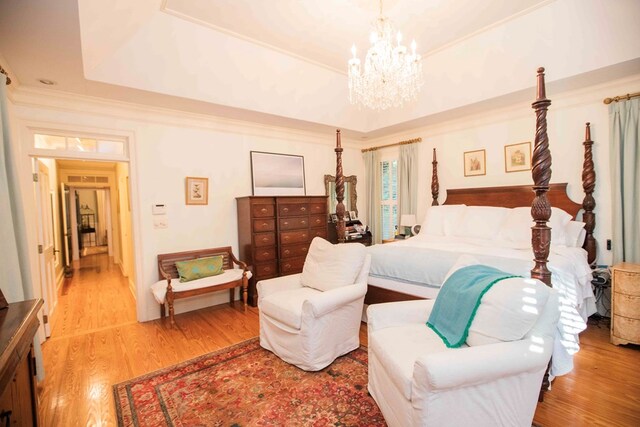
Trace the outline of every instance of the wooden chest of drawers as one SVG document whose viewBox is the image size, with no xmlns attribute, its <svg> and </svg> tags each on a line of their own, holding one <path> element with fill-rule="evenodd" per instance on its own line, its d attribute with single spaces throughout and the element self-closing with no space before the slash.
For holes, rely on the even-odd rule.
<svg viewBox="0 0 640 427">
<path fill-rule="evenodd" d="M 612 267 L 611 332 L 610 340 L 614 345 L 634 343 L 635 344 L 640 344 L 640 265 L 623 262 Z"/>
<path fill-rule="evenodd" d="M 256 283 L 261 280 L 301 272 L 311 240 L 317 236 L 327 239 L 327 196 L 249 196 L 237 198 L 238 232 L 240 259 L 253 266 L 253 276 L 249 284 L 249 302 L 255 306 L 257 301 Z"/>
</svg>

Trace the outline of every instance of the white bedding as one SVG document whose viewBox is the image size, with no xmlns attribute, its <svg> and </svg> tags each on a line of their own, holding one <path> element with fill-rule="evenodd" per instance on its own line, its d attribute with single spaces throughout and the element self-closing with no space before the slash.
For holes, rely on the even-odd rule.
<svg viewBox="0 0 640 427">
<path fill-rule="evenodd" d="M 532 248 L 518 249 L 510 247 L 509 243 L 452 236 L 419 235 L 410 239 L 382 245 L 376 245 L 369 248 L 369 252 L 372 256 L 372 264 L 368 284 L 426 298 L 434 298 L 449 269 L 453 266 L 460 255 L 469 254 L 477 258 L 481 263 L 490 265 L 513 274 L 530 277 L 530 271 L 534 264 Z M 573 367 L 572 355 L 579 350 L 578 334 L 586 328 L 586 318 L 595 312 L 595 300 L 591 286 L 591 270 L 586 259 L 586 252 L 580 248 L 556 245 L 551 247 L 548 266 L 552 274 L 552 286 L 559 291 L 561 296 L 562 312 L 554 353 L 551 374 L 556 376 L 565 374 L 571 371 Z"/>
</svg>

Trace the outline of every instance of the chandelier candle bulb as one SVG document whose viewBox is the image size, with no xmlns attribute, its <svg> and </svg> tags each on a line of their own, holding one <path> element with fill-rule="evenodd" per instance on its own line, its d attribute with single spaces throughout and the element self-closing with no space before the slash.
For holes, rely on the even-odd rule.
<svg viewBox="0 0 640 427">
<path fill-rule="evenodd" d="M 421 61 L 421 56 L 416 53 L 417 46 L 415 40 L 411 43 L 412 53 L 408 53 L 406 46 L 402 45 L 403 36 L 399 30 L 396 34 L 397 43 L 395 47 L 393 41 L 394 30 L 392 24 L 382 13 L 382 2 L 380 2 L 380 16 L 376 21 L 370 37 L 371 46 L 365 55 L 362 67 L 360 59 L 356 56 L 356 48 L 354 43 L 351 51 L 353 56 L 348 62 L 348 75 L 349 99 L 351 103 L 376 110 L 385 110 L 391 107 L 399 107 L 408 101 L 415 100 L 423 84 Z"/>
</svg>

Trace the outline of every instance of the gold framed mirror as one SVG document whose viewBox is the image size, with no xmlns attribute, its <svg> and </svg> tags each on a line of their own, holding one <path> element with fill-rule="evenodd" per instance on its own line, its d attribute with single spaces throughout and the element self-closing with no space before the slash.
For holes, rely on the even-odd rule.
<svg viewBox="0 0 640 427">
<path fill-rule="evenodd" d="M 344 177 L 344 184 L 345 190 L 343 203 L 345 204 L 345 211 L 355 211 L 358 215 L 357 202 L 357 190 L 356 192 L 357 179 L 358 178 L 354 175 Z M 328 197 L 328 213 L 335 213 L 337 204 L 335 186 L 335 176 L 331 175 L 324 175 L 325 189 L 325 193 Z"/>
</svg>

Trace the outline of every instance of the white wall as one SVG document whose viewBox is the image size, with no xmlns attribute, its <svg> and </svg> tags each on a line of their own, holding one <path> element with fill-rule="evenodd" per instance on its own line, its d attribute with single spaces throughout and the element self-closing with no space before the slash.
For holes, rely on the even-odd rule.
<svg viewBox="0 0 640 427">
<path fill-rule="evenodd" d="M 416 129 L 373 141 L 369 145 L 374 146 L 422 136 L 423 142 L 419 144 L 420 164 L 425 166 L 419 170 L 418 221 L 422 220 L 431 201 L 432 148 L 436 147 L 440 188 L 440 204 L 446 199 L 446 189 L 510 185 L 525 185 L 533 183 L 530 171 L 506 173 L 504 163 L 504 145 L 529 141 L 533 144 L 535 132 L 535 114 L 528 103 L 520 103 L 503 109 L 487 111 L 483 114 L 465 117 L 456 120 Z M 591 122 L 594 161 L 597 178 L 594 196 L 597 204 L 595 236 L 599 244 L 597 264 L 611 264 L 611 252 L 606 250 L 606 239 L 612 238 L 609 153 L 608 107 L 602 103 L 604 98 L 637 91 L 640 86 L 640 75 L 603 85 L 588 87 L 576 91 L 561 93 L 546 93 L 552 101 L 548 114 L 548 130 L 552 160 L 552 183 L 568 182 L 568 194 L 576 203 L 581 203 L 584 196 L 581 178 L 583 159 L 583 145 L 586 122 Z M 487 173 L 483 176 L 463 177 L 463 152 L 486 149 Z M 532 89 L 532 101 L 535 96 Z"/>
<path fill-rule="evenodd" d="M 237 226 L 235 197 L 251 195 L 250 150 L 302 155 L 305 159 L 306 188 L 308 195 L 324 194 L 324 174 L 335 174 L 334 134 L 324 135 L 263 126 L 178 113 L 144 111 L 136 107 L 128 111 L 126 105 L 64 95 L 60 97 L 15 93 L 15 126 L 25 129 L 31 126 L 48 129 L 74 129 L 106 133 L 124 133 L 129 134 L 133 158 L 130 171 L 132 198 L 133 231 L 138 247 L 135 254 L 138 278 L 137 295 L 139 320 L 150 320 L 159 316 L 158 305 L 147 288 L 158 279 L 156 254 L 211 247 L 231 245 L 237 254 Z M 209 204 L 205 206 L 185 206 L 185 180 L 187 176 L 209 177 Z M 352 145 L 343 152 L 344 173 L 362 176 L 363 170 L 360 150 Z M 179 301 L 176 305 L 177 312 L 227 301 L 227 292 L 211 296 L 196 297 L 196 301 Z M 168 229 L 153 229 L 151 209 L 153 203 L 164 203 L 167 207 Z M 29 132 L 22 131 L 22 140 L 13 142 L 21 145 L 22 159 L 31 141 L 24 136 Z"/>
</svg>

